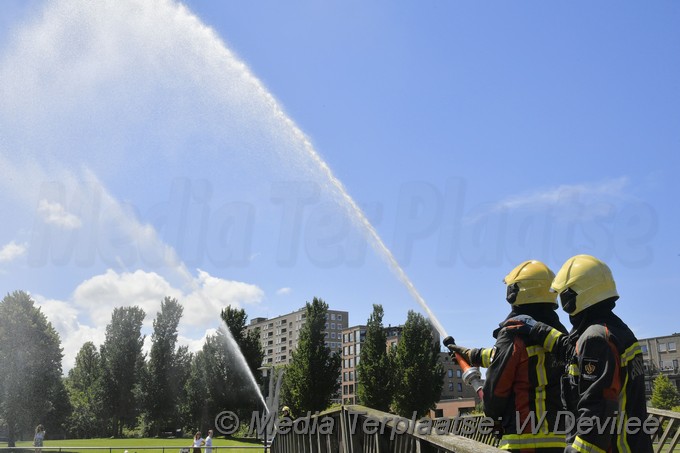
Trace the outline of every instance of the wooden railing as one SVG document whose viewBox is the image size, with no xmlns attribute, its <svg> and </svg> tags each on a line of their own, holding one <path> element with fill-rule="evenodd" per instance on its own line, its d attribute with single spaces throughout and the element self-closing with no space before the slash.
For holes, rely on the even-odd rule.
<svg viewBox="0 0 680 453">
<path fill-rule="evenodd" d="M 333 422 L 326 425 L 333 429 L 299 432 L 291 429 L 284 433 L 278 432 L 271 445 L 271 453 L 451 453 L 486 453 L 497 452 L 498 439 L 487 429 L 481 426 L 484 416 L 467 416 L 454 419 L 438 419 L 433 421 L 431 428 L 413 421 L 398 418 L 394 415 L 361 406 L 344 406 L 319 415 L 317 419 L 324 417 Z M 659 430 L 652 436 L 655 453 L 680 453 L 680 413 L 649 408 L 648 413 L 659 420 Z M 457 425 L 450 421 L 456 421 Z"/>
<path fill-rule="evenodd" d="M 650 408 L 648 408 L 648 412 L 659 420 L 659 429 L 653 437 L 654 443 L 654 449 L 655 453 L 661 453 L 680 452 L 680 413 L 676 412 Z"/>
<path fill-rule="evenodd" d="M 344 406 L 318 415 L 316 421 L 316 430 L 285 427 L 282 431 L 281 426 L 271 445 L 271 453 L 494 453 L 500 450 L 483 442 L 495 443 L 492 433 L 474 440 L 475 432 L 486 431 L 479 425 L 481 417 L 462 417 L 457 420 L 463 423 L 456 425 L 444 419 L 428 424 L 397 417 L 395 415 L 360 406 Z M 462 434 L 469 434 L 469 438 Z"/>
</svg>

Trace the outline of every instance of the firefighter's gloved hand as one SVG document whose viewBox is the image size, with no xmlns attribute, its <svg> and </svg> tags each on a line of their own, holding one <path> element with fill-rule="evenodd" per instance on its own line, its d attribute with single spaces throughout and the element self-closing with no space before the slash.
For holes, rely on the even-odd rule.
<svg viewBox="0 0 680 453">
<path fill-rule="evenodd" d="M 516 333 L 528 336 L 531 334 L 532 328 L 536 325 L 537 321 L 530 316 L 526 315 L 519 315 L 512 318 L 507 319 L 501 326 L 505 328 Z"/>
<path fill-rule="evenodd" d="M 448 345 L 449 350 L 458 354 L 469 364 L 471 364 L 470 352 L 470 348 L 468 348 L 455 344 L 451 345 Z"/>
</svg>

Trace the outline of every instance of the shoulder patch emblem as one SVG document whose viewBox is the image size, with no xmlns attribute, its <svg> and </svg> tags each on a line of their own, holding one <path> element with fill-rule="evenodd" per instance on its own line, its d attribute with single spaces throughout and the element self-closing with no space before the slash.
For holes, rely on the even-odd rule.
<svg viewBox="0 0 680 453">
<path fill-rule="evenodd" d="M 581 376 L 583 379 L 590 380 L 596 380 L 600 372 L 599 368 L 599 361 L 596 359 L 583 359 L 582 363 Z"/>
</svg>

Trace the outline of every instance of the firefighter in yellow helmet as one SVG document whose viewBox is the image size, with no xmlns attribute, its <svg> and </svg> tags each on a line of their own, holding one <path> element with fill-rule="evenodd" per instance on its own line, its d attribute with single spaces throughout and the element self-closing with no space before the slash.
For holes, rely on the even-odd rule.
<svg viewBox="0 0 680 453">
<path fill-rule="evenodd" d="M 544 348 L 564 358 L 568 366 L 563 387 L 563 395 L 569 410 L 574 414 L 575 422 L 567 438 L 566 452 L 620 452 L 649 453 L 653 451 L 651 437 L 641 426 L 647 419 L 642 351 L 635 336 L 625 323 L 612 312 L 619 297 L 610 268 L 603 262 L 590 255 L 578 255 L 567 260 L 555 277 L 552 286 L 553 291 L 559 295 L 563 310 L 569 314 L 572 330 L 568 336 L 541 322 L 523 316 L 506 322 L 509 329 L 526 335 L 533 340 L 541 343 Z M 584 429 L 588 421 L 608 429 Z M 636 423 L 640 429 L 628 429 L 630 422 Z"/>
<path fill-rule="evenodd" d="M 484 388 L 484 411 L 487 416 L 500 423 L 499 429 L 502 435 L 498 447 L 504 450 L 520 453 L 540 452 L 545 453 L 562 453 L 565 447 L 564 429 L 561 434 L 551 432 L 558 421 L 558 412 L 563 410 L 560 394 L 560 379 L 565 366 L 538 344 L 499 327 L 493 333 L 496 342 L 493 348 L 469 349 L 455 344 L 448 347 L 458 353 L 472 365 L 488 367 Z M 555 274 L 541 261 L 530 260 L 519 264 L 505 277 L 506 299 L 512 308 L 505 320 L 521 315 L 527 315 L 540 320 L 560 332 L 568 332 L 560 322 L 557 313 L 556 294 L 549 292 Z"/>
</svg>

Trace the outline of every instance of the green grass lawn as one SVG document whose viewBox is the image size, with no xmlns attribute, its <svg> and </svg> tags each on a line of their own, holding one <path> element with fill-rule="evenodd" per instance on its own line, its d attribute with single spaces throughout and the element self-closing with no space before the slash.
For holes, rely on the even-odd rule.
<svg viewBox="0 0 680 453">
<path fill-rule="evenodd" d="M 93 439 L 53 440 L 45 439 L 43 453 L 65 452 L 86 453 L 123 453 L 126 449 L 130 453 L 179 453 L 180 448 L 191 447 L 192 438 L 170 439 L 148 438 L 132 438 L 122 439 L 98 438 Z M 263 451 L 262 444 L 256 441 L 242 441 L 219 438 L 213 438 L 213 447 L 251 447 L 249 448 L 214 448 L 212 453 L 241 453 Z M 17 442 L 17 447 L 32 447 L 32 441 Z M 33 449 L 25 451 L 33 453 Z M 206 453 L 204 448 L 201 453 Z"/>
</svg>

